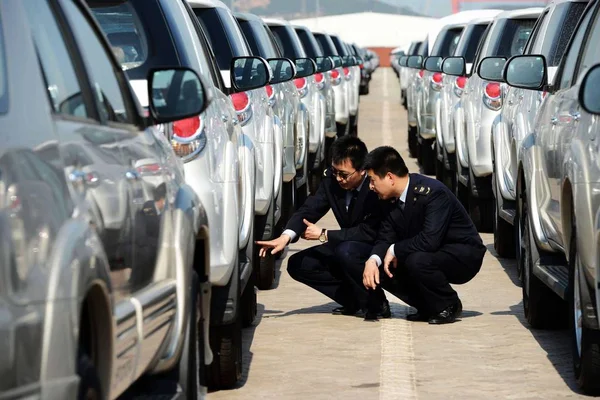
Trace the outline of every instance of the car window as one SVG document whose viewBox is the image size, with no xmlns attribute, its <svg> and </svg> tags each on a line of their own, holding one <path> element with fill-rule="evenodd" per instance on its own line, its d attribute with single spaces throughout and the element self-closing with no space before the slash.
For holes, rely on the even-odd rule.
<svg viewBox="0 0 600 400">
<path fill-rule="evenodd" d="M 547 30 L 545 29 L 549 22 L 548 15 L 550 11 L 546 9 L 538 19 L 531 33 L 530 38 L 524 50 L 523 54 L 539 54 L 541 51 L 541 47 L 544 41 L 545 37 L 543 36 L 539 36 L 541 32 Z"/>
<path fill-rule="evenodd" d="M 503 56 L 508 58 L 513 56 L 522 54 L 528 41 L 536 21 L 536 19 L 509 19 L 507 20 L 501 35 L 498 45 L 494 54 L 490 54 L 490 56 Z"/>
<path fill-rule="evenodd" d="M 481 38 L 477 46 L 477 48 L 474 63 L 473 61 L 473 66 L 472 71 L 475 71 L 480 61 L 483 56 L 483 48 L 484 48 L 487 41 L 488 36 L 494 25 L 492 22 L 490 25 L 488 25 L 482 34 Z"/>
<path fill-rule="evenodd" d="M 54 14 L 47 2 L 23 2 L 23 4 L 42 73 L 44 78 L 52 108 L 55 113 L 84 118 L 89 116 L 72 60 Z"/>
<path fill-rule="evenodd" d="M 418 55 L 423 42 L 417 42 L 413 51 L 408 54 L 410 55 Z"/>
<path fill-rule="evenodd" d="M 236 22 L 227 10 L 219 8 L 193 8 L 194 12 L 204 29 L 212 46 L 216 50 L 215 54 L 220 70 L 229 70 L 231 65 L 232 58 L 239 56 L 247 56 L 251 54 L 245 46 L 245 39 L 241 35 L 237 29 Z"/>
<path fill-rule="evenodd" d="M 331 36 L 333 42 L 337 50 L 337 51 L 340 56 L 344 56 L 349 55 L 346 49 L 339 38 L 335 36 Z"/>
<path fill-rule="evenodd" d="M 278 53 L 266 31 L 261 23 L 257 21 L 237 20 L 244 34 L 253 54 L 265 58 L 278 58 Z"/>
<path fill-rule="evenodd" d="M 297 58 L 305 58 L 306 56 L 304 51 L 298 43 L 299 41 L 295 31 L 290 27 L 286 26 L 274 25 L 269 27 L 274 36 L 279 46 L 282 50 L 284 56 L 293 60 Z"/>
<path fill-rule="evenodd" d="M 100 26 L 111 45 L 117 59 L 126 73 L 129 79 L 138 80 L 146 80 L 151 68 L 155 68 L 163 66 L 181 66 L 181 61 L 162 10 L 157 0 L 128 0 L 116 2 L 112 2 L 93 0 L 86 0 Z"/>
<path fill-rule="evenodd" d="M 557 5 L 556 18 L 553 17 L 550 22 L 549 28 L 553 35 L 551 40 L 544 41 L 541 53 L 545 55 L 549 66 L 558 66 L 568 43 L 585 9 L 587 3 L 575 2 L 568 2 Z"/>
<path fill-rule="evenodd" d="M 96 33 L 92 28 L 80 9 L 73 1 L 65 1 L 64 9 L 68 17 L 72 31 L 77 39 L 79 49 L 87 68 L 94 95 L 98 101 L 100 114 L 102 118 L 108 121 L 126 123 L 130 122 L 130 116 L 127 109 L 122 90 L 116 75 L 115 67 L 111 61 L 108 54 Z"/>
<path fill-rule="evenodd" d="M 590 31 L 585 40 L 584 47 L 581 58 L 581 60 L 578 65 L 576 76 L 577 78 L 591 67 L 600 62 L 600 49 L 597 42 L 600 40 L 600 12 L 597 12 L 591 27 Z"/>
<path fill-rule="evenodd" d="M 449 57 L 449 56 L 453 55 L 457 47 L 463 28 L 452 28 L 441 32 L 438 36 L 434 45 L 432 49 L 431 54 L 433 56 Z"/>
<path fill-rule="evenodd" d="M 2 20 L 2 16 L 0 13 L 0 114 L 5 114 L 8 110 L 8 98 L 7 75 L 6 60 L 4 46 L 3 27 Z"/>
<path fill-rule="evenodd" d="M 316 40 L 313 35 L 306 30 L 302 28 L 296 30 L 298 35 L 306 53 L 308 57 L 313 58 L 320 57 L 324 55 L 320 48 Z"/>
<path fill-rule="evenodd" d="M 330 37 L 323 34 L 315 34 L 315 37 L 320 46 L 323 51 L 324 54 L 328 56 L 337 55 L 338 55 L 337 49 L 336 49 L 334 44 Z"/>
<path fill-rule="evenodd" d="M 586 31 L 593 14 L 589 9 L 581 21 L 581 22 L 569 45 L 566 53 L 565 53 L 560 74 L 560 88 L 562 89 L 570 87 L 573 81 L 576 66 L 585 36 Z"/>
<path fill-rule="evenodd" d="M 473 63 L 479 45 L 488 26 L 488 24 L 478 24 L 470 27 L 468 36 L 463 39 L 461 39 L 454 54 L 458 56 L 464 57 L 467 63 Z"/>
</svg>

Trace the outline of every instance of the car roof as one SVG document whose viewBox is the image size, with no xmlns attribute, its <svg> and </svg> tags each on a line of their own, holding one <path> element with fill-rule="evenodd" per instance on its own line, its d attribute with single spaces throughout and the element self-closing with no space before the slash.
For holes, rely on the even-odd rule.
<svg viewBox="0 0 600 400">
<path fill-rule="evenodd" d="M 263 18 L 263 20 L 267 25 L 282 26 L 291 26 L 291 25 L 288 21 L 280 19 L 274 18 Z"/>
<path fill-rule="evenodd" d="M 258 21 L 262 23 L 263 21 L 262 19 L 254 14 L 250 13 L 242 12 L 234 12 L 233 14 L 236 19 L 241 19 L 249 21 Z"/>
<path fill-rule="evenodd" d="M 528 18 L 537 18 L 544 11 L 544 7 L 532 7 L 530 8 L 526 8 L 522 9 L 505 11 L 497 15 L 495 19 L 506 19 L 511 18 L 515 19 Z"/>
<path fill-rule="evenodd" d="M 186 0 L 192 7 L 197 6 L 211 6 L 217 8 L 224 8 L 229 10 L 229 8 L 226 4 L 219 0 Z"/>
</svg>

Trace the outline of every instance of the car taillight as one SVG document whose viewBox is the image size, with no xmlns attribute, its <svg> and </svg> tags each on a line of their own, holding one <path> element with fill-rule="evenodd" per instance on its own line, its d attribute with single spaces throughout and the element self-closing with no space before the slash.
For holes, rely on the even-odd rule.
<svg viewBox="0 0 600 400">
<path fill-rule="evenodd" d="M 501 100 L 502 90 L 500 84 L 496 82 L 492 82 L 486 84 L 484 91 L 484 96 L 483 100 L 485 105 L 490 109 L 494 111 L 498 111 L 502 106 L 502 98 Z"/>
<path fill-rule="evenodd" d="M 242 126 L 247 124 L 251 118 L 252 114 L 250 104 L 250 98 L 246 92 L 241 92 L 239 93 L 235 93 L 230 95 L 234 108 L 237 114 L 238 120 Z"/>
<path fill-rule="evenodd" d="M 443 85 L 443 77 L 441 73 L 437 72 L 432 75 L 431 80 L 431 88 L 436 91 L 440 91 L 442 89 Z"/>
<path fill-rule="evenodd" d="M 162 169 L 160 165 L 156 163 L 152 163 L 154 164 L 148 164 L 139 166 L 135 169 L 142 175 L 154 175 L 160 173 Z"/>
<path fill-rule="evenodd" d="M 321 73 L 316 73 L 314 76 L 314 77 L 316 84 L 316 85 L 319 90 L 323 89 L 325 84 L 324 79 L 324 75 Z"/>
<path fill-rule="evenodd" d="M 461 97 L 464 91 L 467 81 L 468 78 L 461 76 L 456 78 L 454 86 L 454 93 L 455 93 L 457 97 Z"/>
<path fill-rule="evenodd" d="M 275 95 L 274 88 L 270 85 L 268 85 L 265 87 L 268 99 L 268 102 L 271 107 L 274 106 L 276 98 L 275 99 Z"/>
<path fill-rule="evenodd" d="M 341 77 L 339 71 L 336 69 L 329 71 L 330 76 L 332 80 L 332 85 L 336 86 L 340 84 L 341 82 Z"/>
<path fill-rule="evenodd" d="M 424 75 L 424 70 L 420 70 L 418 73 L 418 77 L 422 79 Z"/>
<path fill-rule="evenodd" d="M 308 92 L 308 87 L 306 78 L 298 78 L 294 80 L 294 83 L 299 93 L 301 98 L 306 96 Z"/>
<path fill-rule="evenodd" d="M 172 135 L 171 144 L 176 155 L 180 157 L 185 161 L 189 161 L 205 147 L 206 139 L 204 132 L 204 125 L 201 116 L 195 116 L 185 119 L 176 121 L 172 123 Z"/>
<path fill-rule="evenodd" d="M 350 80 L 351 78 L 351 76 L 350 69 L 346 67 L 343 68 L 344 75 L 346 80 Z"/>
<path fill-rule="evenodd" d="M 365 68 L 364 67 L 364 64 L 360 64 L 359 67 L 361 69 Z"/>
</svg>

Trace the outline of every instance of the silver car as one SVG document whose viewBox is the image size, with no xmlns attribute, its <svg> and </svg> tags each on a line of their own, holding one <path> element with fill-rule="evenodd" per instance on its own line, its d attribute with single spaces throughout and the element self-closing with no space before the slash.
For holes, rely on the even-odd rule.
<svg viewBox="0 0 600 400">
<path fill-rule="evenodd" d="M 146 91 L 164 90 L 165 98 L 151 98 L 145 115 L 101 30 L 83 1 L 40 1 L 20 2 L 0 1 L 0 117 L 3 141 L 0 150 L 0 339 L 0 399 L 30 398 L 116 398 L 127 390 L 135 395 L 151 394 L 152 384 L 133 388 L 132 383 L 163 379 L 173 385 L 172 397 L 179 391 L 192 400 L 206 392 L 198 386 L 198 374 L 203 373 L 204 336 L 203 321 L 208 318 L 210 263 L 194 255 L 204 253 L 208 229 L 208 217 L 193 189 L 185 183 L 183 166 L 156 125 L 200 114 L 211 99 L 210 89 L 190 68 L 158 68 L 149 73 Z M 145 197 L 142 185 L 150 185 L 151 199 Z"/>
<path fill-rule="evenodd" d="M 474 62 L 473 73 L 469 78 L 465 86 L 465 92 L 461 99 L 466 129 L 464 130 L 468 164 L 467 173 L 468 205 L 469 213 L 479 231 L 492 231 L 495 204 L 492 188 L 492 166 L 491 131 L 494 120 L 499 116 L 503 103 L 503 94 L 505 84 L 489 80 L 501 73 L 504 63 L 490 57 L 510 57 L 522 53 L 537 19 L 543 10 L 542 8 L 529 8 L 513 11 L 508 11 L 498 14 L 490 26 L 489 31 Z M 465 180 L 460 179 L 459 184 L 464 185 Z"/>
<path fill-rule="evenodd" d="M 542 92 L 513 87 L 509 87 L 504 95 L 506 100 L 503 106 L 500 116 L 496 118 L 492 127 L 493 186 L 496 202 L 494 224 L 494 245 L 498 254 L 504 257 L 514 257 L 516 247 L 514 221 L 516 213 L 516 181 L 519 152 L 523 138 L 534 130 L 535 117 L 544 97 Z M 588 0 L 558 0 L 547 6 L 538 21 L 526 48 L 523 54 L 540 54 L 545 56 L 547 61 L 549 84 L 553 84 L 556 71 L 567 45 L 568 41 L 576 27 L 576 24 L 588 4 Z"/>
<path fill-rule="evenodd" d="M 600 270 L 598 265 L 600 222 L 600 167 L 598 154 L 600 141 L 598 84 L 600 85 L 600 52 L 595 40 L 600 33 L 600 2 L 590 2 L 573 34 L 556 72 L 555 84 L 548 86 L 548 62 L 543 55 L 529 55 L 514 57 L 506 63 L 504 75 L 506 82 L 512 86 L 548 92 L 539 109 L 533 131 L 523 139 L 520 150 L 521 160 L 517 172 L 517 206 L 519 241 L 519 263 L 523 271 L 523 303 L 526 319 L 533 328 L 561 326 L 568 321 L 570 328 L 574 373 L 577 384 L 588 394 L 600 394 L 600 374 L 595 366 L 600 362 L 600 335 L 598 323 Z"/>
</svg>

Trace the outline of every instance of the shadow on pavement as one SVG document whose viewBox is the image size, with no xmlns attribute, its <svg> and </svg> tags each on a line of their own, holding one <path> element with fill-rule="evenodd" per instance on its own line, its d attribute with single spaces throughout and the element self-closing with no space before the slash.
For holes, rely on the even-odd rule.
<svg viewBox="0 0 600 400">
<path fill-rule="evenodd" d="M 522 301 L 517 304 L 510 307 L 510 310 L 492 312 L 491 315 L 514 315 L 518 320 L 532 335 L 545 352 L 548 359 L 569 388 L 575 393 L 582 394 L 575 381 L 572 366 L 571 341 L 569 329 L 552 330 L 532 329 L 529 325 L 524 315 Z"/>
<path fill-rule="evenodd" d="M 492 244 L 487 244 L 486 246 L 489 253 L 490 254 L 497 259 L 499 264 L 500 264 L 504 271 L 511 280 L 515 286 L 521 287 L 521 282 L 518 275 L 517 268 L 517 263 L 516 259 L 503 258 L 499 257 L 494 248 L 493 242 Z"/>
</svg>

